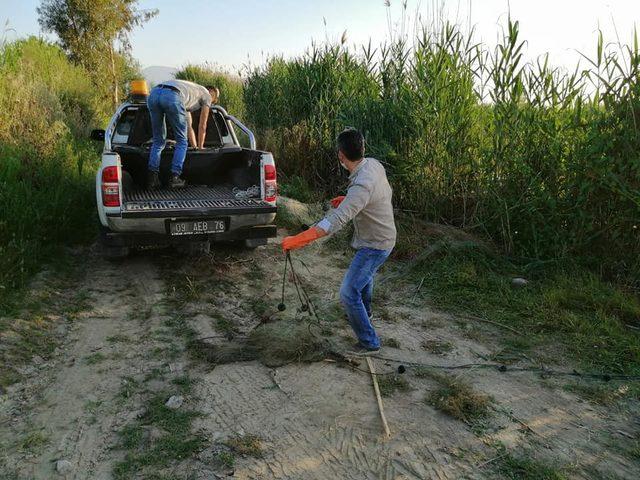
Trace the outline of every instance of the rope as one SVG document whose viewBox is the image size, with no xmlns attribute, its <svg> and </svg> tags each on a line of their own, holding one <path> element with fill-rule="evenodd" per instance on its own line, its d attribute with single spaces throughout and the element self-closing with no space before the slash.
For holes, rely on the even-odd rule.
<svg viewBox="0 0 640 480">
<path fill-rule="evenodd" d="M 285 289 L 286 279 L 287 267 L 287 263 L 285 259 L 285 264 L 283 274 L 282 286 L 281 301 L 280 305 L 278 307 L 279 310 L 283 311 L 286 307 L 284 301 Z"/>
<path fill-rule="evenodd" d="M 533 372 L 551 376 L 571 376 L 598 379 L 607 382 L 613 380 L 621 380 L 640 381 L 640 375 L 630 375 L 590 372 L 579 372 L 576 370 L 566 371 L 551 369 L 544 367 L 525 366 L 523 367 L 510 367 L 504 364 L 492 363 L 474 363 L 455 365 L 442 365 L 413 362 L 376 355 L 372 355 L 373 358 L 400 364 L 399 369 L 407 365 L 413 367 L 421 367 L 445 370 L 450 370 L 480 368 L 495 369 L 501 373 L 514 372 Z M 396 369 L 385 373 L 387 375 L 396 373 Z"/>
<path fill-rule="evenodd" d="M 318 326 L 320 326 L 321 321 L 314 303 L 306 290 L 303 283 L 294 266 L 290 251 L 287 251 L 285 255 L 285 264 L 283 277 L 282 294 L 282 304 L 284 304 L 284 295 L 286 280 L 287 263 L 291 271 L 291 276 L 300 304 L 300 310 L 303 312 L 308 312 L 310 317 L 316 319 Z"/>
<path fill-rule="evenodd" d="M 406 366 L 415 367 L 422 367 L 443 370 L 453 370 L 479 368 L 494 369 L 502 373 L 531 372 L 549 376 L 569 376 L 599 380 L 606 382 L 614 380 L 640 381 L 640 375 L 629 375 L 592 372 L 580 372 L 576 370 L 566 371 L 534 366 L 512 367 L 497 363 L 472 363 L 456 365 L 442 365 L 414 362 L 377 355 L 371 355 L 372 358 L 399 364 L 398 368 L 390 371 L 372 374 L 378 376 L 402 374 L 406 372 Z M 284 296 L 286 280 L 287 263 L 290 267 L 292 280 L 300 302 L 302 311 L 308 311 L 310 317 L 316 319 L 317 324 L 309 323 L 309 332 L 317 338 L 319 338 L 318 334 L 311 331 L 311 326 L 321 326 L 321 319 L 299 276 L 296 271 L 289 250 L 285 256 L 285 262 L 282 289 L 282 304 L 284 304 Z M 341 352 L 330 352 L 337 356 L 341 362 L 356 370 L 369 374 L 369 371 L 359 368 L 350 362 Z M 324 343 L 328 340 L 324 338 L 320 338 Z M 302 261 L 301 264 L 307 268 Z"/>
</svg>

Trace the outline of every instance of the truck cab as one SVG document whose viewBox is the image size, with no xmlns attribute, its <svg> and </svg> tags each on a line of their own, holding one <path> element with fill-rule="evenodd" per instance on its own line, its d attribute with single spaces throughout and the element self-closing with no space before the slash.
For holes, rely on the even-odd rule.
<svg viewBox="0 0 640 480">
<path fill-rule="evenodd" d="M 179 245 L 207 251 L 212 242 L 231 241 L 240 242 L 250 248 L 265 244 L 276 235 L 275 218 L 277 194 L 276 168 L 272 153 L 257 150 L 253 133 L 237 119 L 215 104 L 210 110 L 204 149 L 188 149 L 181 176 L 188 184 L 183 188 L 171 189 L 167 186 L 173 152 L 173 133 L 168 126 L 167 145 L 162 154 L 160 168 L 161 189 L 147 189 L 147 168 L 152 135 L 150 118 L 146 103 L 148 89 L 136 82 L 129 99 L 118 107 L 105 130 L 93 130 L 91 139 L 104 141 L 101 163 L 96 176 L 96 194 L 98 215 L 101 228 L 101 241 L 106 257 L 126 256 L 131 248 L 155 245 Z M 249 149 L 240 146 L 235 128 L 239 129 L 248 137 Z M 199 115 L 199 111 L 192 113 L 194 126 L 198 124 Z"/>
</svg>

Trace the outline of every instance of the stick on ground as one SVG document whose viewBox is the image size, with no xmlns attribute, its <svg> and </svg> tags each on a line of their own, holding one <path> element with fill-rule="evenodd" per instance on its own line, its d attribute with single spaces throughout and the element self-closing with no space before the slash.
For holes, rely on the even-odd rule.
<svg viewBox="0 0 640 480">
<path fill-rule="evenodd" d="M 391 433 L 385 415 L 381 396 L 374 368 L 371 360 L 369 357 L 365 357 L 366 361 L 372 377 L 374 389 L 378 405 L 381 418 L 385 432 L 387 438 L 391 437 Z"/>
</svg>

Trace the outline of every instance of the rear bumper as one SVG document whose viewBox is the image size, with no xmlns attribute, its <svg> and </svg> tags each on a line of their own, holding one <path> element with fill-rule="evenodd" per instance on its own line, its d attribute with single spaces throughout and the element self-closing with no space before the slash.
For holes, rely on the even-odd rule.
<svg viewBox="0 0 640 480">
<path fill-rule="evenodd" d="M 101 234 L 101 241 L 106 245 L 116 247 L 130 247 L 147 246 L 180 244 L 195 241 L 204 241 L 217 242 L 234 241 L 252 239 L 264 239 L 277 237 L 277 229 L 275 225 L 261 225 L 259 226 L 246 227 L 215 234 L 201 235 L 171 236 L 167 234 L 132 232 L 122 233 L 124 232 L 104 231 Z"/>
<path fill-rule="evenodd" d="M 171 221 L 187 219 L 224 219 L 228 227 L 228 231 L 224 234 L 240 229 L 257 226 L 269 225 L 273 223 L 275 219 L 275 213 L 255 213 L 231 214 L 229 210 L 218 210 L 210 209 L 197 215 L 189 214 L 182 211 L 170 214 L 157 212 L 152 215 L 137 217 L 132 217 L 123 215 L 113 216 L 107 216 L 107 225 L 108 229 L 116 233 L 129 234 L 148 234 L 167 235 L 168 231 L 167 222 Z"/>
<path fill-rule="evenodd" d="M 169 217 L 174 218 L 196 217 L 200 218 L 207 217 L 226 217 L 234 215 L 261 215 L 275 213 L 277 209 L 275 206 L 244 206 L 242 207 L 208 208 L 185 208 L 178 210 L 167 211 L 159 210 L 125 210 L 118 216 L 124 219 L 139 219 L 144 218 L 151 219 L 158 218 L 165 219 Z"/>
</svg>

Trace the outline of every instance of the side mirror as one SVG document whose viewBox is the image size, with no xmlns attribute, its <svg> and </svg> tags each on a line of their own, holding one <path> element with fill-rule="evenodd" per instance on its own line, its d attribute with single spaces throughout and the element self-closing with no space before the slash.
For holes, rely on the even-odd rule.
<svg viewBox="0 0 640 480">
<path fill-rule="evenodd" d="M 99 129 L 95 129 L 91 131 L 90 138 L 92 140 L 100 141 L 104 141 L 105 137 L 105 130 Z"/>
</svg>

